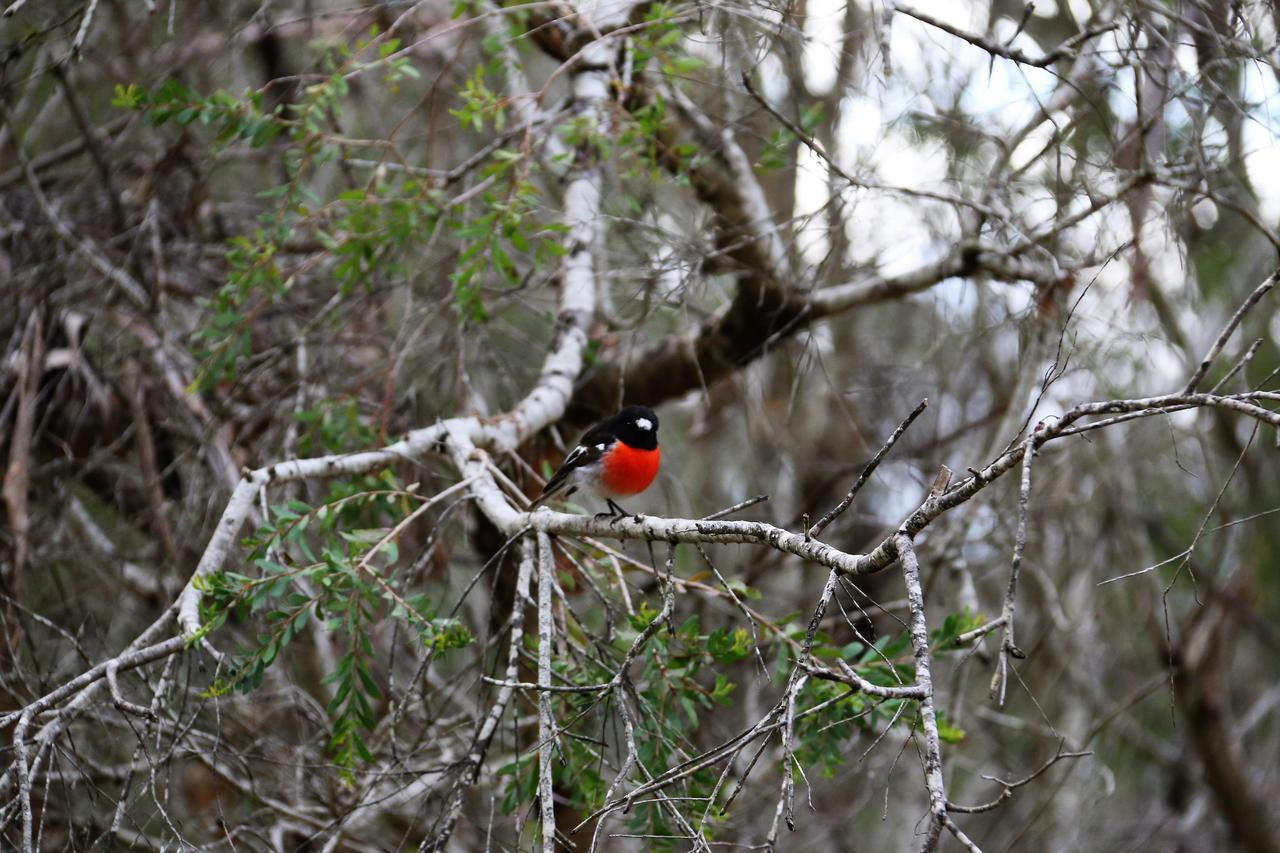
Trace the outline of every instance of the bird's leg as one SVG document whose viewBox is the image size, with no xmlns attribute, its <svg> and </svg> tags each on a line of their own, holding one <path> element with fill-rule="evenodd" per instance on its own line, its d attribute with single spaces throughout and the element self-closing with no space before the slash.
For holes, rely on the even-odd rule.
<svg viewBox="0 0 1280 853">
<path fill-rule="evenodd" d="M 606 497 L 606 503 L 609 508 L 607 512 L 598 512 L 593 517 L 594 520 L 610 519 L 612 521 L 616 521 L 620 516 L 618 505 L 610 499 Z"/>
<path fill-rule="evenodd" d="M 612 524 L 624 519 L 630 516 L 632 520 L 638 523 L 642 520 L 643 516 L 637 513 L 631 513 L 609 498 L 605 498 L 609 511 L 596 513 L 593 517 L 594 520 L 610 519 Z"/>
<path fill-rule="evenodd" d="M 609 509 L 607 512 L 602 512 L 594 514 L 594 520 L 611 519 L 611 523 L 619 520 L 625 517 L 628 513 L 611 499 L 606 498 L 606 502 Z"/>
<path fill-rule="evenodd" d="M 643 518 L 642 514 L 629 512 L 615 502 L 610 499 L 606 499 L 612 513 L 619 519 L 630 516 L 634 522 L 639 523 Z"/>
</svg>

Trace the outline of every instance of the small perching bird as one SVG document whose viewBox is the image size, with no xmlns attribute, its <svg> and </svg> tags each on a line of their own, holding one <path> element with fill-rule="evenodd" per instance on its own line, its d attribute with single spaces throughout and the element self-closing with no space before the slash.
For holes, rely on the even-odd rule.
<svg viewBox="0 0 1280 853">
<path fill-rule="evenodd" d="M 639 494 L 649 487 L 659 470 L 661 455 L 657 440 L 658 418 L 651 409 L 641 406 L 628 406 L 615 415 L 600 422 L 586 432 L 545 486 L 541 495 L 530 505 L 531 512 L 553 497 L 568 497 L 579 489 L 605 499 L 610 511 L 599 515 L 628 515 L 614 500 Z"/>
</svg>

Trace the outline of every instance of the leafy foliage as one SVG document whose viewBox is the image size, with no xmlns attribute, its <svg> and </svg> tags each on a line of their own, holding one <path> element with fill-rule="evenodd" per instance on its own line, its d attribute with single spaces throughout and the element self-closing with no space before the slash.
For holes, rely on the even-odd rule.
<svg viewBox="0 0 1280 853">
<path fill-rule="evenodd" d="M 376 27 L 353 49 L 341 45 L 321 58 L 327 74 L 320 81 L 302 88 L 299 97 L 282 104 L 271 100 L 266 87 L 237 95 L 221 90 L 202 96 L 177 79 L 169 79 L 150 93 L 136 84 L 117 85 L 112 106 L 141 112 L 152 125 L 206 126 L 215 131 L 210 145 L 215 156 L 237 141 L 260 149 L 279 139 L 288 140 L 278 153 L 286 181 L 258 193 L 273 205 L 254 232 L 229 238 L 227 251 L 228 279 L 208 303 L 205 321 L 195 333 L 195 351 L 203 365 L 193 386 L 199 391 L 236 378 L 253 352 L 252 325 L 261 314 L 282 301 L 310 269 L 326 263 L 341 299 L 349 296 L 357 286 L 369 286 L 375 276 L 402 276 L 401 260 L 431 237 L 440 214 L 438 189 L 414 178 L 390 180 L 384 164 L 361 186 L 340 190 L 326 198 L 329 165 L 347 163 L 355 148 L 379 148 L 377 141 L 350 140 L 338 132 L 344 104 L 351 96 L 349 77 L 381 70 L 380 82 L 388 92 L 419 73 L 401 53 L 398 38 L 379 39 Z M 282 265 L 282 246 L 306 236 L 325 247 L 300 267 Z"/>
<path fill-rule="evenodd" d="M 255 575 L 223 569 L 198 581 L 202 594 L 202 638 L 232 620 L 242 623 L 258 620 L 265 624 L 250 647 L 241 650 L 229 673 L 219 675 L 208 689 L 211 696 L 259 688 L 268 669 L 312 619 L 344 639 L 345 651 L 323 681 L 335 688 L 327 709 L 334 718 L 330 747 L 336 763 L 349 770 L 357 759 L 373 760 L 363 738 L 375 725 L 374 703 L 383 696 L 373 671 L 375 656 L 371 638 L 372 626 L 386 619 L 401 621 L 417 636 L 423 649 L 442 653 L 469 645 L 474 637 L 456 619 L 438 616 L 427 594 L 405 592 L 393 571 L 400 557 L 396 539 L 404 527 L 359 527 L 373 519 L 403 515 L 411 505 L 425 501 L 413 488 L 402 488 L 384 471 L 381 489 L 342 487 L 324 503 L 314 507 L 298 500 L 273 507 L 269 519 L 247 544 Z"/>
</svg>

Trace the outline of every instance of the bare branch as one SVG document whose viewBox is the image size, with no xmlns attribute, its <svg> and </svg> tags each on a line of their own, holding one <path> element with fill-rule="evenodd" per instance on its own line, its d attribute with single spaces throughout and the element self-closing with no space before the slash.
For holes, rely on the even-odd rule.
<svg viewBox="0 0 1280 853">
<path fill-rule="evenodd" d="M 922 853 L 928 853 L 936 848 L 947 814 L 947 800 L 943 778 L 940 739 L 935 711 L 929 640 L 918 564 L 911 538 L 904 534 L 900 534 L 895 538 L 906 586 L 910 613 L 909 630 L 916 667 L 916 684 L 922 694 L 920 701 L 921 728 L 924 736 L 923 754 L 925 780 L 929 795 L 931 817 L 921 848 Z"/>
<path fill-rule="evenodd" d="M 1019 573 L 1026 544 L 1026 534 L 1030 503 L 1032 463 L 1037 451 L 1037 441 L 1035 432 L 1022 443 L 1022 460 L 1016 532 L 1009 577 L 1000 622 L 1003 630 L 997 665 L 991 681 L 990 693 L 1000 706 L 1004 706 L 1007 678 L 1008 658 L 1012 656 L 1021 660 L 1025 655 L 1016 645 L 1014 639 L 1014 617 Z"/>
<path fill-rule="evenodd" d="M 849 507 L 859 492 L 894 445 L 916 419 L 929 405 L 926 397 L 899 425 L 872 459 L 865 467 L 844 499 L 809 528 L 806 535 L 811 538 L 817 538 L 825 528 Z"/>
<path fill-rule="evenodd" d="M 1052 51 L 1040 57 L 1033 57 L 1016 48 L 1011 48 L 987 38 L 962 30 L 924 13 L 896 2 L 892 7 L 894 11 L 906 15 L 963 40 L 993 55 L 1032 67 L 1045 68 L 1063 60 L 1074 60 L 1080 46 L 1098 36 L 1116 29 L 1121 25 L 1114 22 L 1091 26 L 1074 36 Z"/>
<path fill-rule="evenodd" d="M 556 826 L 552 768 L 553 755 L 557 734 L 551 694 L 543 690 L 538 697 L 539 739 L 539 798 L 542 827 L 543 853 L 554 853 Z M 554 560 L 550 537 L 541 532 L 537 537 L 537 549 L 539 570 L 538 589 L 538 627 L 539 631 L 538 688 L 550 688 L 554 632 L 554 620 L 552 609 L 554 578 Z"/>
<path fill-rule="evenodd" d="M 1198 367 L 1182 390 L 1183 395 L 1192 394 L 1204 378 L 1211 366 L 1245 316 L 1280 280 L 1280 269 L 1277 269 L 1244 300 L 1232 315 L 1200 362 Z"/>
</svg>

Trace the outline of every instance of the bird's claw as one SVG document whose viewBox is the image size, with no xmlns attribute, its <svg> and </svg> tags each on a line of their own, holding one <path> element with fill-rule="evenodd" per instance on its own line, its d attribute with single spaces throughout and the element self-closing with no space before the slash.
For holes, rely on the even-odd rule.
<svg viewBox="0 0 1280 853">
<path fill-rule="evenodd" d="M 592 518 L 597 521 L 608 518 L 611 526 L 616 525 L 618 522 L 629 519 L 635 523 L 640 523 L 644 517 L 642 514 L 629 512 L 610 499 L 606 501 L 610 509 L 606 512 L 596 513 Z"/>
</svg>

